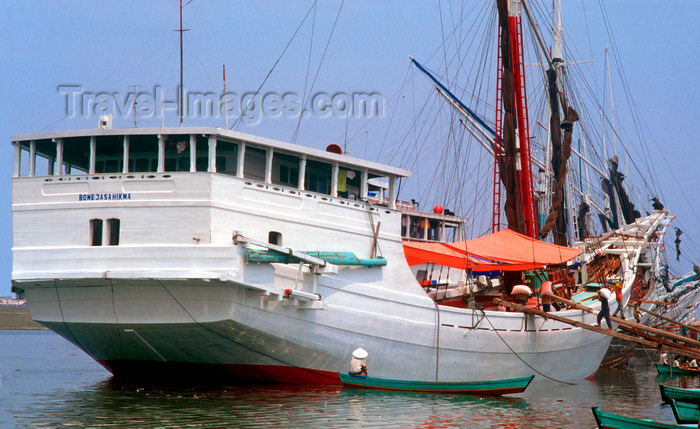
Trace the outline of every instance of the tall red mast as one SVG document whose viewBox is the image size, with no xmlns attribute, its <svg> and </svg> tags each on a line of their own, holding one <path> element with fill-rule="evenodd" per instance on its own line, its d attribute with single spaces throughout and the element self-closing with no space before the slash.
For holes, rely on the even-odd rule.
<svg viewBox="0 0 700 429">
<path fill-rule="evenodd" d="M 497 0 L 499 8 L 499 53 L 496 124 L 497 133 L 494 178 L 494 230 L 499 229 L 500 217 L 500 184 L 501 174 L 514 174 L 514 183 L 506 184 L 506 214 L 509 228 L 531 237 L 537 237 L 535 200 L 533 196 L 533 187 L 530 154 L 528 116 L 522 42 L 522 26 L 520 12 L 520 0 Z M 516 213 L 509 213 L 509 207 L 513 209 Z M 501 158 L 502 149 L 506 160 Z M 515 129 L 504 129 L 513 125 Z M 508 167 L 510 172 L 502 171 Z M 504 178 L 504 183 L 510 179 Z"/>
</svg>

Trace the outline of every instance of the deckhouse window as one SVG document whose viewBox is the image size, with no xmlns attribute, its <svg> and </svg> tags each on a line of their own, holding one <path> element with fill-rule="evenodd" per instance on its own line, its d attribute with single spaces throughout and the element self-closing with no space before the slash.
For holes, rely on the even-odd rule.
<svg viewBox="0 0 700 429">
<path fill-rule="evenodd" d="M 238 145 L 235 143 L 225 141 L 217 140 L 216 153 L 216 168 L 218 173 L 234 176 L 237 174 Z"/>
<path fill-rule="evenodd" d="M 70 168 L 70 174 L 86 174 L 89 170 L 90 137 L 80 137 L 76 138 L 64 139 L 63 150 L 63 159 L 66 166 Z M 68 174 L 68 169 L 65 170 Z"/>
<path fill-rule="evenodd" d="M 272 183 L 285 186 L 298 187 L 299 181 L 299 173 L 300 157 L 276 152 L 273 154 L 272 177 Z"/>
<path fill-rule="evenodd" d="M 338 196 L 342 198 L 348 198 L 354 200 L 359 199 L 361 184 L 361 172 L 357 170 L 349 169 L 340 165 L 338 172 Z"/>
<path fill-rule="evenodd" d="M 118 173 L 122 171 L 123 159 L 123 136 L 99 136 L 96 141 L 96 149 L 95 172 L 98 173 Z"/>
<path fill-rule="evenodd" d="M 189 171 L 190 153 L 190 148 L 189 135 L 174 135 L 167 137 L 165 145 L 165 158 L 164 171 Z"/>
<path fill-rule="evenodd" d="M 305 186 L 306 190 L 326 194 L 330 194 L 331 180 L 331 173 L 332 169 L 330 164 L 320 162 L 312 160 L 308 160 L 306 169 Z"/>
<path fill-rule="evenodd" d="M 102 237 L 103 223 L 102 219 L 91 219 L 89 223 L 90 227 L 90 246 L 102 246 Z"/>
<path fill-rule="evenodd" d="M 36 151 L 37 157 L 35 167 L 35 175 L 40 176 L 55 174 L 56 152 L 56 143 L 50 140 L 42 140 L 36 142 Z"/>
<path fill-rule="evenodd" d="M 246 146 L 244 162 L 244 177 L 250 179 L 261 181 L 265 181 L 266 151 L 262 149 L 249 146 Z"/>
<path fill-rule="evenodd" d="M 153 172 L 157 171 L 158 155 L 158 137 L 153 135 L 147 136 L 132 135 L 130 139 L 129 147 L 130 151 L 129 160 L 129 172 Z"/>
<path fill-rule="evenodd" d="M 112 219 L 107 219 L 107 225 L 109 237 L 108 238 L 108 245 L 118 245 L 120 237 L 120 219 L 114 218 L 110 218 Z"/>
<path fill-rule="evenodd" d="M 208 171 L 209 161 L 208 162 L 209 154 L 209 143 L 208 139 L 200 135 L 196 136 L 196 158 L 195 167 L 196 171 Z"/>
</svg>

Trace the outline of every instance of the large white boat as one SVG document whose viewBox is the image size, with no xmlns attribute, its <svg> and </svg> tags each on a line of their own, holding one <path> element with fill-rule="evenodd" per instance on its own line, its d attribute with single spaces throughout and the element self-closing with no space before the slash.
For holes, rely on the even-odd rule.
<svg viewBox="0 0 700 429">
<path fill-rule="evenodd" d="M 206 374 L 223 374 L 238 379 L 294 383 L 337 382 L 336 371 L 346 369 L 352 350 L 360 346 L 368 351 L 372 376 L 396 379 L 459 381 L 511 378 L 538 373 L 557 379 L 578 379 L 594 374 L 609 344 L 609 337 L 554 321 L 513 312 L 462 308 L 436 303 L 421 286 L 406 261 L 401 231 L 401 213 L 395 198 L 397 178 L 409 176 L 408 171 L 331 153 L 214 128 L 99 129 L 14 136 L 15 158 L 13 184 L 13 290 L 29 301 L 33 318 L 75 344 L 116 375 L 135 376 L 165 374 L 199 377 Z M 666 212 L 661 211 L 639 221 L 616 245 L 612 239 L 602 244 L 606 253 L 623 253 L 624 264 L 638 265 L 646 245 L 634 246 L 633 235 L 642 242 L 664 223 Z M 376 195 L 377 205 L 369 202 L 368 195 L 381 191 L 370 184 L 378 178 L 387 178 L 388 196 Z M 569 309 L 560 315 L 592 324 L 596 316 Z M 625 284 L 634 282 L 634 270 L 626 270 Z M 52 167 L 38 176 L 39 163 Z"/>
<path fill-rule="evenodd" d="M 144 376 L 288 383 L 339 383 L 337 372 L 347 370 L 352 351 L 361 346 L 369 353 L 368 363 L 371 376 L 396 380 L 462 382 L 524 377 L 535 374 L 557 380 L 578 380 L 595 373 L 611 341 L 609 336 L 554 320 L 498 308 L 492 300 L 528 283 L 536 292 L 543 281 L 552 281 L 554 290 L 600 310 L 595 289 L 621 282 L 625 303 L 641 283 L 655 288 L 653 269 L 659 265 L 663 234 L 670 220 L 667 210 L 656 210 L 644 217 L 632 215 L 631 206 L 623 213 L 630 218 L 599 237 L 580 233 L 577 249 L 538 241 L 551 230 L 556 243 L 571 245 L 554 221 L 565 217 L 552 209 L 543 234 L 538 219 L 527 133 L 527 110 L 517 46 L 510 52 L 504 43 L 498 57 L 510 67 L 499 71 L 499 78 L 511 83 L 510 89 L 499 83 L 497 126 L 489 131 L 495 149 L 493 228 L 500 229 L 500 184 L 505 188 L 504 213 L 510 229 L 462 242 L 460 218 L 445 213 L 420 213 L 415 205 L 397 200 L 399 179 L 410 177 L 410 171 L 342 155 L 336 145 L 324 151 L 217 128 L 113 129 L 107 117 L 97 129 L 14 135 L 13 210 L 13 291 L 27 299 L 34 319 L 75 344 L 117 376 Z M 520 27 L 518 2 L 499 1 L 503 36 Z M 565 120 L 551 119 L 570 148 L 575 113 L 563 107 Z M 557 315 L 592 326 L 596 315 L 562 308 Z M 542 184 L 543 195 L 557 188 L 553 200 L 562 201 L 564 169 L 559 180 Z M 542 305 L 533 297 L 527 305 Z"/>
</svg>

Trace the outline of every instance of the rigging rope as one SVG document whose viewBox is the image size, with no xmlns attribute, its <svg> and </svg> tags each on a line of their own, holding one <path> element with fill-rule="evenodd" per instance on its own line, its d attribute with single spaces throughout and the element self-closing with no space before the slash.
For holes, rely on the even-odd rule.
<svg viewBox="0 0 700 429">
<path fill-rule="evenodd" d="M 306 20 L 311 12 L 314 8 L 317 0 L 315 0 L 298 26 L 292 36 L 275 62 L 260 85 L 246 105 L 242 110 L 240 115 L 234 122 L 229 129 L 235 129 L 236 127 L 241 121 L 248 109 L 252 105 L 253 101 L 269 78 L 276 67 L 284 55 Z"/>
<path fill-rule="evenodd" d="M 577 383 L 568 382 L 551 377 L 541 372 L 532 366 L 521 357 L 518 353 L 513 350 L 507 342 L 503 339 L 499 333 L 495 328 L 493 324 L 483 310 L 481 310 L 485 319 L 488 321 L 491 327 L 496 334 L 503 343 L 511 352 L 515 356 L 528 367 L 534 371 L 538 374 L 548 379 L 563 384 L 570 385 L 574 385 Z"/>
<path fill-rule="evenodd" d="M 309 90 L 309 94 L 312 92 L 319 74 L 331 41 L 342 10 L 344 5 L 345 0 L 342 0 L 337 13 L 321 58 Z M 302 111 L 300 115 L 292 138 L 290 143 L 295 143 L 297 137 L 301 122 L 304 117 L 303 113 L 306 107 L 305 102 L 302 106 Z M 315 23 L 315 12 L 314 14 L 314 25 Z M 349 109 L 347 114 L 350 115 Z M 314 7 L 316 3 L 314 0 Z M 307 96 L 305 93 L 305 100 Z"/>
</svg>

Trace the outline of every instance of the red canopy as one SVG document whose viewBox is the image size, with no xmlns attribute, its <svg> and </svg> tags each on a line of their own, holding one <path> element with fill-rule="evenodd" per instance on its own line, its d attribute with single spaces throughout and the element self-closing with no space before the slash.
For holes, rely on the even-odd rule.
<svg viewBox="0 0 700 429">
<path fill-rule="evenodd" d="M 492 270 L 511 271 L 532 269 L 547 265 L 559 264 L 572 259 L 582 253 L 582 249 L 578 249 L 555 245 L 525 236 L 509 229 L 505 229 L 496 233 L 467 241 L 445 243 L 404 242 L 404 252 L 409 265 L 415 265 L 428 262 L 460 269 L 469 269 L 475 271 L 487 271 Z"/>
</svg>

